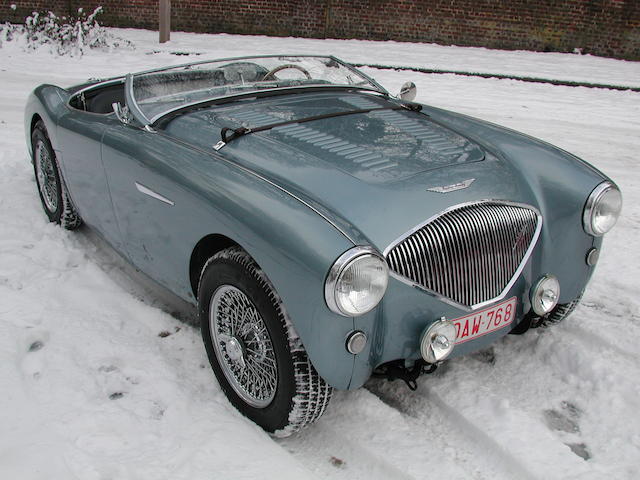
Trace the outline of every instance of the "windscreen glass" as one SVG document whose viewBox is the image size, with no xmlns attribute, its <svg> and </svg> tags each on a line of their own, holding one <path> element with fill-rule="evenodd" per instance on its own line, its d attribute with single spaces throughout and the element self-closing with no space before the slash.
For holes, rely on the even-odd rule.
<svg viewBox="0 0 640 480">
<path fill-rule="evenodd" d="M 372 90 L 383 91 L 380 86 L 356 70 L 330 57 L 272 57 L 247 58 L 192 64 L 139 74 L 132 76 L 131 94 L 137 107 L 146 118 L 151 123 L 166 113 L 180 107 L 205 101 L 255 91 L 296 87 L 326 85 L 359 87 Z"/>
</svg>

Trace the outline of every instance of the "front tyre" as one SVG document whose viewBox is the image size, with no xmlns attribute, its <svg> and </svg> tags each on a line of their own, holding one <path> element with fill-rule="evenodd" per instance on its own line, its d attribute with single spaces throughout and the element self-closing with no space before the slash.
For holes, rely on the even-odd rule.
<svg viewBox="0 0 640 480">
<path fill-rule="evenodd" d="M 547 316 L 541 317 L 537 317 L 533 322 L 532 320 L 531 328 L 548 327 L 555 325 L 565 320 L 575 309 L 580 302 L 582 297 L 582 292 L 578 297 L 569 303 L 565 304 L 558 304 Z"/>
<path fill-rule="evenodd" d="M 81 226 L 82 220 L 71 201 L 62 177 L 56 157 L 47 134 L 46 129 L 42 121 L 37 121 L 32 134 L 32 157 L 37 186 L 43 208 L 50 222 L 57 223 L 69 230 L 74 230 Z"/>
<path fill-rule="evenodd" d="M 526 333 L 529 329 L 544 327 L 549 327 L 557 324 L 565 320 L 574 310 L 580 302 L 582 297 L 582 292 L 576 299 L 566 304 L 558 304 L 551 312 L 544 316 L 535 315 L 533 312 L 529 312 L 522 321 L 513 328 L 509 333 L 519 335 Z"/>
<path fill-rule="evenodd" d="M 269 280 L 245 251 L 236 246 L 224 250 L 209 259 L 201 273 L 198 296 L 199 314 L 203 339 L 212 368 L 223 390 L 230 401 L 241 413 L 275 436 L 288 436 L 314 421 L 322 415 L 331 397 L 332 389 L 315 371 L 288 317 L 283 304 Z"/>
</svg>

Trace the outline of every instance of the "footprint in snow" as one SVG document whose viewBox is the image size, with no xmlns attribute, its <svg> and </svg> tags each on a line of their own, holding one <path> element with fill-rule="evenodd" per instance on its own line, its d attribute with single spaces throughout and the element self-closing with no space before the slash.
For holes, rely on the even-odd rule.
<svg viewBox="0 0 640 480">
<path fill-rule="evenodd" d="M 493 346 L 488 348 L 477 352 L 472 354 L 473 358 L 479 361 L 490 365 L 494 365 L 496 359 L 495 352 Z"/>
<path fill-rule="evenodd" d="M 22 372 L 27 376 L 37 380 L 42 377 L 42 372 L 46 367 L 46 358 L 41 354 L 34 353 L 42 350 L 45 345 L 45 340 L 35 339 L 27 340 L 26 346 L 25 344 L 26 355 L 22 358 L 21 365 Z M 47 340 L 48 338 L 46 332 L 43 334 Z"/>
<path fill-rule="evenodd" d="M 44 344 L 42 341 L 38 340 L 37 340 L 33 342 L 32 342 L 28 349 L 29 352 L 34 352 L 40 350 L 42 347 L 43 349 Z"/>
<path fill-rule="evenodd" d="M 545 421 L 550 429 L 570 433 L 581 433 L 576 419 L 560 411 L 551 409 L 544 411 Z"/>
<path fill-rule="evenodd" d="M 16 290 L 22 290 L 24 285 L 20 282 L 13 279 L 9 277 L 4 276 L 0 276 L 0 286 L 5 286 L 11 289 Z"/>
<path fill-rule="evenodd" d="M 591 456 L 587 448 L 586 444 L 582 443 L 571 443 L 569 444 L 565 444 L 570 448 L 573 453 L 582 458 L 585 460 L 590 460 Z"/>
<path fill-rule="evenodd" d="M 103 365 L 98 368 L 99 371 L 102 372 L 109 373 L 118 370 L 118 367 L 117 367 L 113 365 Z"/>
<path fill-rule="evenodd" d="M 562 401 L 560 409 L 549 409 L 542 411 L 547 425 L 550 429 L 559 432 L 563 432 L 562 436 L 575 436 L 580 434 L 579 420 L 582 414 L 581 409 L 572 403 L 567 401 Z M 573 453 L 585 460 L 591 458 L 587 445 L 581 442 L 564 443 L 570 448 Z"/>
</svg>

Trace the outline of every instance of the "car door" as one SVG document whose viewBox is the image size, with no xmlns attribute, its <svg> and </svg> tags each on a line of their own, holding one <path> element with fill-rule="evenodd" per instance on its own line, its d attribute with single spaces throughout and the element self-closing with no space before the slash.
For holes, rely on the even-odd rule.
<svg viewBox="0 0 640 480">
<path fill-rule="evenodd" d="M 195 154 L 160 135 L 133 126 L 120 124 L 109 128 L 103 138 L 102 151 L 104 167 L 107 173 L 115 213 L 121 230 L 126 252 L 131 262 L 147 275 L 184 298 L 191 298 L 188 269 L 190 255 L 200 233 L 193 225 L 194 218 L 198 218 L 197 205 L 185 184 L 185 174 L 189 168 L 189 158 Z"/>
<path fill-rule="evenodd" d="M 113 114 L 99 114 L 87 112 L 68 106 L 68 111 L 59 118 L 57 133 L 61 150 L 59 154 L 64 178 L 74 204 L 84 221 L 94 229 L 117 250 L 122 251 L 122 240 L 111 202 L 108 180 L 101 160 L 101 148 L 102 138 L 107 129 L 119 123 Z"/>
</svg>

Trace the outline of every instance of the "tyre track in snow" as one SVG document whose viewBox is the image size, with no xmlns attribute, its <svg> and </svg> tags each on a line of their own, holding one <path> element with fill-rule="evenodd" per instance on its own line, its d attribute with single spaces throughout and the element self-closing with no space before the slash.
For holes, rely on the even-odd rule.
<svg viewBox="0 0 640 480">
<path fill-rule="evenodd" d="M 596 348 L 599 352 L 609 351 L 615 354 L 615 356 L 624 358 L 635 364 L 640 363 L 640 355 L 633 350 L 634 346 L 627 340 L 622 346 L 620 337 L 615 340 L 608 338 L 601 333 L 596 333 L 587 326 L 591 324 L 587 318 L 593 315 L 605 315 L 608 317 L 619 319 L 620 321 L 629 320 L 633 322 L 640 322 L 640 313 L 631 313 L 625 315 L 611 311 L 607 306 L 586 300 L 581 303 L 571 317 L 569 321 L 564 323 L 564 330 L 574 338 L 584 343 L 591 348 Z M 587 325 L 584 324 L 583 319 L 587 319 Z M 599 330 L 603 330 L 600 326 Z M 614 343 L 616 340 L 618 344 Z"/>
<path fill-rule="evenodd" d="M 369 385 L 369 389 L 386 403 L 392 405 L 414 420 L 417 432 L 429 432 L 435 430 L 434 417 L 439 416 L 445 422 L 439 426 L 441 435 L 457 448 L 461 448 L 467 453 L 461 464 L 471 472 L 473 466 L 482 466 L 487 474 L 479 478 L 504 478 L 529 480 L 538 479 L 565 478 L 570 474 L 587 472 L 586 464 L 542 421 L 541 411 L 528 412 L 512 405 L 519 403 L 516 395 L 496 395 L 482 393 L 478 396 L 458 394 L 455 388 L 456 379 L 452 374 L 448 380 L 445 376 L 439 384 L 431 386 L 428 378 L 422 378 L 418 390 L 410 396 L 389 384 Z M 470 385 L 469 391 L 483 391 L 483 386 L 480 382 L 482 375 L 478 375 L 478 383 Z M 447 380 L 455 386 L 452 390 L 446 389 Z M 555 465 L 563 466 L 554 472 Z M 527 439 L 521 436 L 525 431 Z M 436 390 L 443 389 L 441 394 Z"/>
<path fill-rule="evenodd" d="M 463 448 L 466 453 L 463 464 L 468 469 L 469 473 L 473 473 L 472 465 L 483 465 L 487 475 L 480 478 L 498 478 L 530 480 L 534 480 L 538 478 L 528 470 L 526 466 L 494 440 L 474 424 L 472 420 L 450 406 L 432 389 L 427 387 L 423 377 L 420 388 L 416 391 L 414 398 L 386 385 L 374 384 L 370 386 L 369 390 L 387 404 L 395 404 L 398 409 L 415 421 L 417 430 L 422 433 L 432 431 L 434 426 L 432 419 L 435 413 L 444 420 L 444 424 L 440 426 L 443 435 L 449 436 L 452 444 L 459 448 Z M 424 399 L 429 402 L 425 405 Z"/>
<path fill-rule="evenodd" d="M 567 328 L 566 332 L 572 336 L 572 338 L 585 344 L 592 349 L 596 349 L 601 352 L 607 350 L 611 353 L 613 358 L 622 358 L 629 362 L 636 364 L 640 362 L 640 355 L 635 354 L 615 344 L 610 340 L 603 337 L 579 325 L 574 325 Z"/>
<path fill-rule="evenodd" d="M 373 449 L 350 438 L 340 428 L 325 421 L 321 421 L 292 437 L 276 440 L 279 445 L 299 460 L 304 465 L 314 473 L 323 478 L 356 480 L 361 479 L 375 480 L 379 479 L 392 480 L 417 480 L 418 478 L 407 473 Z"/>
<path fill-rule="evenodd" d="M 353 392 L 339 393 L 337 400 L 323 419 L 295 437 L 278 441 L 280 445 L 317 473 L 326 478 L 375 479 L 414 479 L 429 478 L 433 472 L 446 472 L 450 479 L 504 480 L 517 478 L 528 480 L 536 478 L 506 454 L 486 455 L 487 439 L 467 425 L 456 422 L 440 400 L 431 392 L 421 395 L 411 392 L 399 382 L 383 386 L 381 381 L 373 380 L 364 388 Z M 337 470 L 332 464 L 331 457 L 340 459 L 344 464 Z"/>
</svg>

